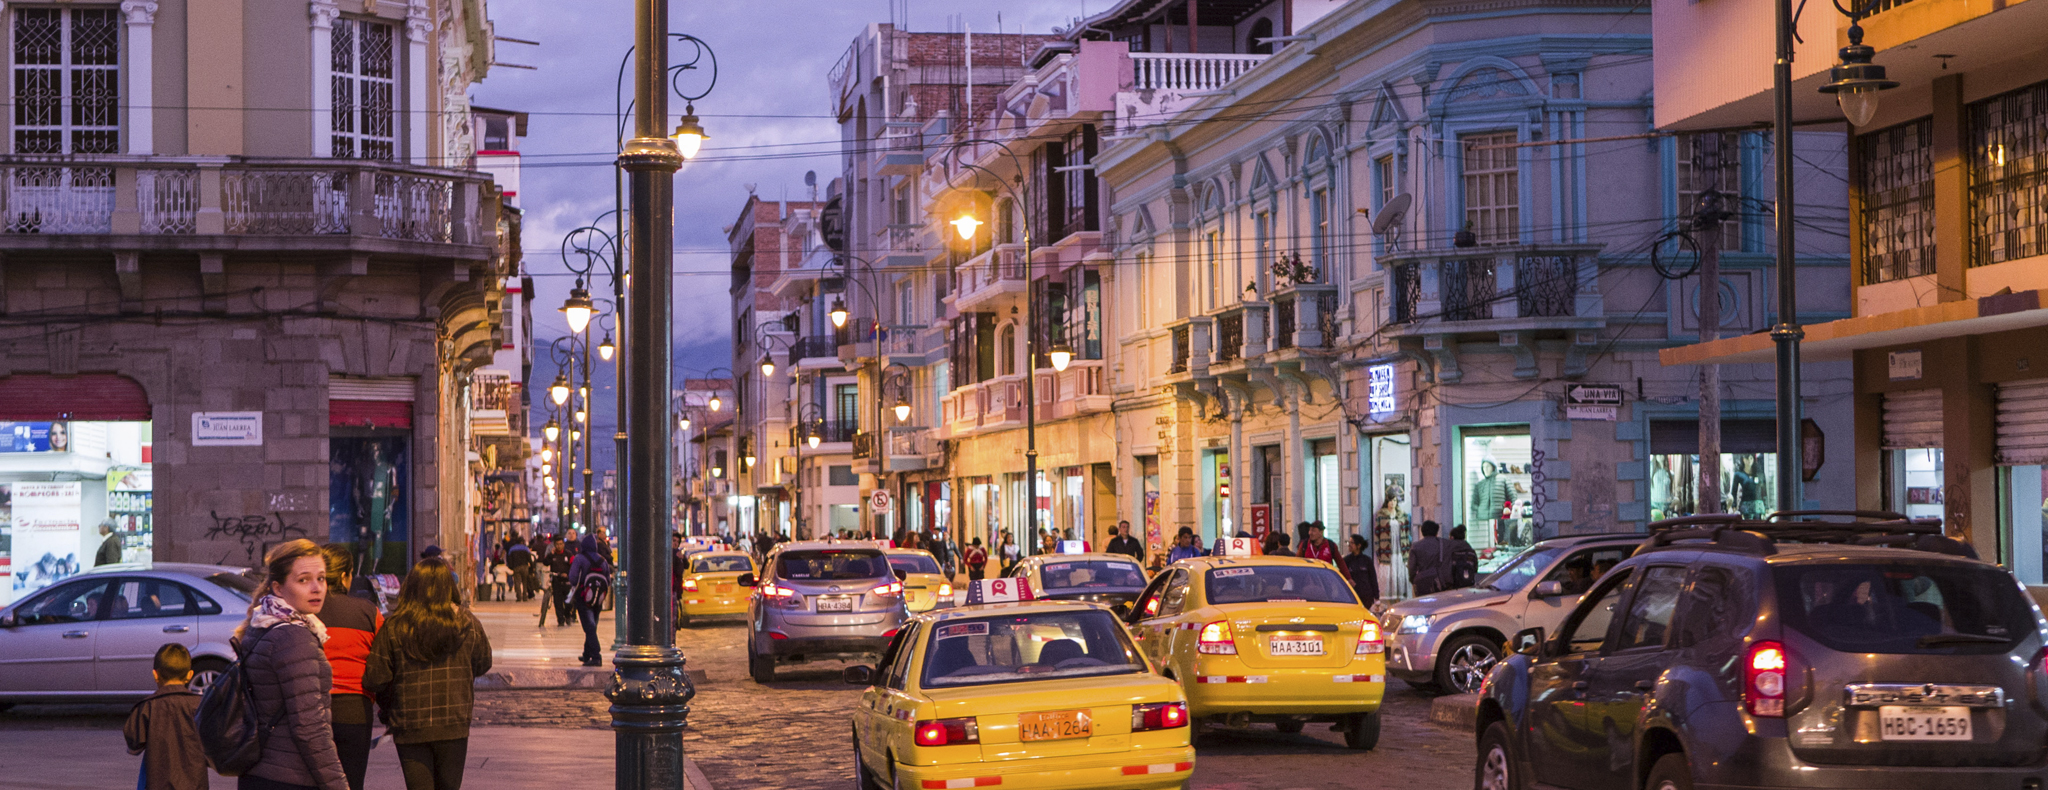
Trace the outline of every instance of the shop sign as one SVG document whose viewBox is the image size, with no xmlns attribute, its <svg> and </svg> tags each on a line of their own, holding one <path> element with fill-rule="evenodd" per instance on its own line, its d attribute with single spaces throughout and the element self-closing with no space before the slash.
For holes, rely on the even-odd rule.
<svg viewBox="0 0 2048 790">
<path fill-rule="evenodd" d="M 1399 408 L 1395 392 L 1395 366 L 1391 364 L 1380 364 L 1368 367 L 1369 397 L 1369 414 L 1375 418 L 1394 412 Z"/>
<path fill-rule="evenodd" d="M 883 515 L 891 513 L 893 504 L 892 497 L 889 491 L 885 489 L 876 489 L 870 496 L 870 507 L 872 514 Z"/>
<path fill-rule="evenodd" d="M 1253 537 L 1262 540 L 1271 532 L 1271 504 L 1253 504 L 1248 507 L 1249 530 Z"/>
<path fill-rule="evenodd" d="M 44 422 L 0 422 L 0 453 L 64 452 L 69 450 L 68 436 L 70 429 L 67 424 Z"/>
<path fill-rule="evenodd" d="M 1922 351 L 1918 350 L 1894 352 L 1888 353 L 1888 378 L 1893 381 L 1901 381 L 1920 380 L 1923 375 Z"/>
<path fill-rule="evenodd" d="M 241 412 L 195 412 L 192 417 L 191 446 L 259 446 L 263 444 L 262 427 L 262 412 L 257 411 Z"/>
</svg>

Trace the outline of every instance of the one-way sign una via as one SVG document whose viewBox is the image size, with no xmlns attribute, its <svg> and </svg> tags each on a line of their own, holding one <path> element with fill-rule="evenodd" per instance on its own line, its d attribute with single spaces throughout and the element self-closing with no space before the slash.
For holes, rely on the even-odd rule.
<svg viewBox="0 0 2048 790">
<path fill-rule="evenodd" d="M 1567 420 L 1584 420 L 1615 421 L 1618 417 L 1618 411 L 1623 395 L 1621 387 L 1613 385 L 1575 384 L 1567 386 L 1565 410 Z"/>
</svg>

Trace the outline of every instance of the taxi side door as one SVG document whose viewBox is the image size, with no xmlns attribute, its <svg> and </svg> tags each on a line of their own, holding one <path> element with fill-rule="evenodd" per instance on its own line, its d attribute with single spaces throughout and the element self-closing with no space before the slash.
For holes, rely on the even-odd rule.
<svg viewBox="0 0 2048 790">
<path fill-rule="evenodd" d="M 1144 649 L 1161 671 L 1179 677 L 1181 668 L 1175 665 L 1180 654 L 1181 628 L 1191 574 L 1188 569 L 1176 568 L 1162 575 L 1164 581 L 1159 586 L 1158 606 L 1156 612 L 1150 610 L 1145 600 L 1141 599 L 1141 608 L 1136 611 L 1141 618 L 1131 630 L 1144 633 Z"/>
<path fill-rule="evenodd" d="M 856 746 L 862 750 L 862 762 L 871 768 L 887 770 L 892 747 L 908 747 L 914 719 L 904 720 L 915 707 L 907 691 L 910 668 L 923 628 L 914 624 L 903 628 L 885 650 L 876 666 L 874 682 L 864 691 L 858 713 L 865 726 L 856 728 Z"/>
</svg>

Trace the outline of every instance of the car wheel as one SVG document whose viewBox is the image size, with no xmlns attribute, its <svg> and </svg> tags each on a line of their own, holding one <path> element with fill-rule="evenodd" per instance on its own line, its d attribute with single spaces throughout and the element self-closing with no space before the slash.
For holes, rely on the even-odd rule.
<svg viewBox="0 0 2048 790">
<path fill-rule="evenodd" d="M 1305 722 L 1293 719 L 1276 722 L 1276 727 L 1279 732 L 1285 734 L 1296 734 L 1302 732 L 1304 728 Z"/>
<path fill-rule="evenodd" d="M 772 657 L 763 656 L 756 652 L 750 642 L 748 646 L 748 659 L 750 676 L 757 684 L 768 684 L 774 680 L 775 668 Z"/>
<path fill-rule="evenodd" d="M 692 622 L 690 616 L 686 614 L 679 614 L 677 618 L 677 625 L 678 629 L 686 628 L 690 628 Z"/>
<path fill-rule="evenodd" d="M 1467 635 L 1452 640 L 1442 652 L 1436 675 L 1436 684 L 1449 694 L 1473 693 L 1479 691 L 1491 669 L 1500 659 L 1501 646 L 1496 642 L 1482 635 Z"/>
<path fill-rule="evenodd" d="M 192 661 L 193 675 L 188 685 L 188 689 L 196 693 L 203 693 L 229 666 L 228 662 L 218 658 L 206 657 Z"/>
<path fill-rule="evenodd" d="M 1507 726 L 1502 722 L 1494 722 L 1487 727 L 1480 737 L 1474 783 L 1475 790 L 1522 790 L 1524 784 L 1509 749 Z"/>
<path fill-rule="evenodd" d="M 882 790 L 882 784 L 874 777 L 865 764 L 862 751 L 856 729 L 853 739 L 854 761 L 854 769 L 859 790 Z"/>
<path fill-rule="evenodd" d="M 1380 738 L 1381 728 L 1381 716 L 1377 713 L 1354 714 L 1349 726 L 1345 731 L 1345 739 L 1347 747 L 1356 750 L 1370 750 L 1375 748 Z"/>
<path fill-rule="evenodd" d="M 1689 762 L 1682 753 L 1671 753 L 1659 758 L 1652 768 L 1645 786 L 1647 790 L 1691 790 L 1692 784 Z"/>
</svg>

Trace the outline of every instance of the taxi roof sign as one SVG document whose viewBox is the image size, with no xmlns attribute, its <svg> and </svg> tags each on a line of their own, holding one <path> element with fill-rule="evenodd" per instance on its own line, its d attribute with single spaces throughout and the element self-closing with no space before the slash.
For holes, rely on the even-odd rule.
<svg viewBox="0 0 2048 790">
<path fill-rule="evenodd" d="M 1234 557 L 1245 557 L 1258 556 L 1260 549 L 1257 539 L 1242 537 L 1219 538 L 1215 554 L 1219 556 Z"/>
<path fill-rule="evenodd" d="M 1021 578 L 978 579 L 970 583 L 965 591 L 965 605 L 1029 601 L 1036 599 L 1029 580 Z"/>
<path fill-rule="evenodd" d="M 1059 554 L 1079 554 L 1086 553 L 1086 545 L 1085 541 L 1077 540 L 1063 540 L 1059 542 L 1058 551 Z"/>
</svg>

